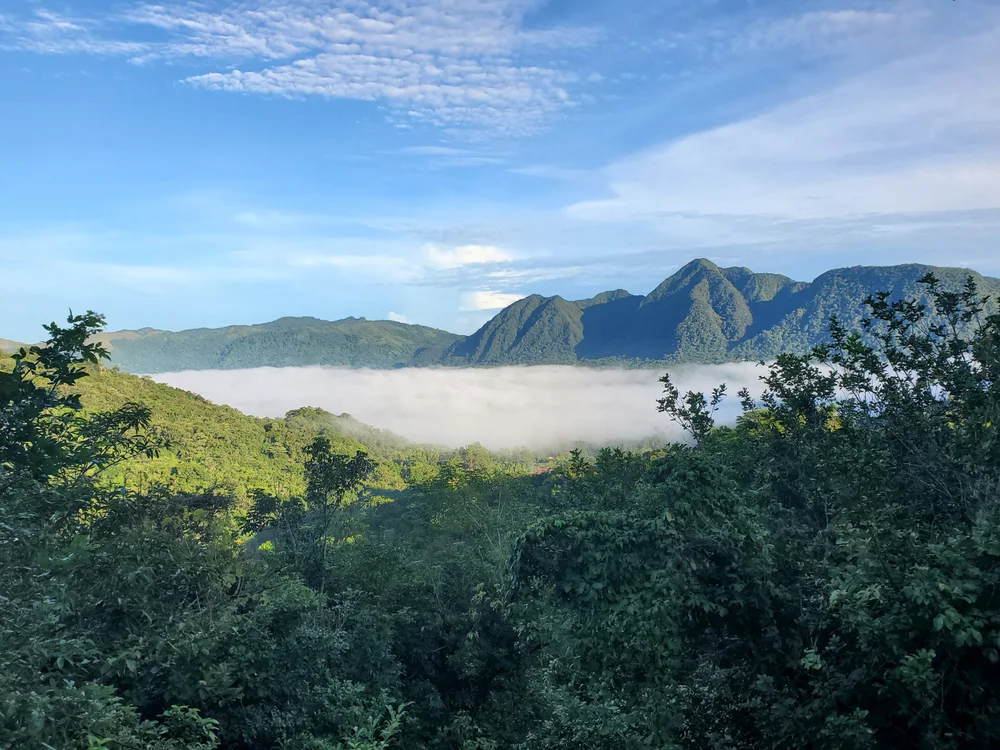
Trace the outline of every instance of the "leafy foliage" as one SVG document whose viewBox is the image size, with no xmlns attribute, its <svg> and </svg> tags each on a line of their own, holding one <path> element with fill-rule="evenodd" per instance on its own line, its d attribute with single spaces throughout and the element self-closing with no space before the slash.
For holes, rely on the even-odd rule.
<svg viewBox="0 0 1000 750">
<path fill-rule="evenodd" d="M 734 427 L 717 427 L 713 418 L 727 391 L 682 394 L 666 376 L 658 410 L 690 430 L 692 443 L 632 451 L 576 449 L 538 465 L 528 456 L 498 456 L 476 445 L 450 452 L 415 445 L 320 410 L 300 409 L 281 420 L 255 420 L 145 380 L 99 369 L 99 315 L 70 316 L 68 328 L 51 324 L 47 345 L 14 356 L 0 381 L 0 747 L 183 750 L 392 750 L 523 750 L 657 748 L 872 750 L 902 747 L 947 750 L 1000 744 L 1000 319 L 973 279 L 955 289 L 930 274 L 922 278 L 923 298 L 872 293 L 861 321 L 832 318 L 828 340 L 807 353 L 785 352 L 768 370 L 761 399 L 740 392 L 744 413 Z M 248 460 L 240 494 L 223 482 L 130 484 L 119 477 L 177 451 L 229 473 Z M 731 275 L 746 291 L 777 298 L 787 286 L 781 279 Z M 701 273 L 691 268 L 658 293 L 667 298 Z M 229 464 L 214 439 L 229 440 Z M 267 472 L 294 479 L 267 485 Z M 614 293 L 594 305 L 630 299 Z"/>
<path fill-rule="evenodd" d="M 866 300 L 871 313 L 854 332 L 834 318 L 830 342 L 805 355 L 783 354 L 764 379 L 768 388 L 759 404 L 743 392 L 745 415 L 735 429 L 713 429 L 709 407 L 723 395 L 680 394 L 669 384 L 660 408 L 693 431 L 700 447 L 669 450 L 616 506 L 594 501 L 605 478 L 595 473 L 589 492 L 573 491 L 586 507 L 535 524 L 520 538 L 512 560 L 513 598 L 524 638 L 536 649 L 538 727 L 526 746 L 746 748 L 986 747 L 1000 741 L 997 684 L 1000 602 L 996 599 L 998 486 L 996 415 L 1000 402 L 1000 316 L 989 315 L 972 279 L 961 292 L 945 291 L 933 274 L 923 278 L 934 307 L 877 294 Z"/>
</svg>

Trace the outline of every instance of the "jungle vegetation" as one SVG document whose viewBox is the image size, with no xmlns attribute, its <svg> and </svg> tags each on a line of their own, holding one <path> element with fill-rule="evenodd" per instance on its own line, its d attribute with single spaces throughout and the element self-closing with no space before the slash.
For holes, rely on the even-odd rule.
<svg viewBox="0 0 1000 750">
<path fill-rule="evenodd" d="M 144 482 L 121 481 L 122 467 L 163 460 L 169 441 L 201 432 L 168 431 L 178 415 L 143 404 L 147 380 L 118 380 L 135 388 L 101 400 L 87 387 L 102 380 L 101 317 L 89 312 L 49 326 L 47 346 L 22 350 L 0 375 L 0 747 L 111 750 L 305 749 L 555 750 L 815 748 L 833 750 L 990 748 L 1000 742 L 1000 321 L 972 279 L 956 291 L 929 274 L 919 299 L 872 293 L 859 320 L 831 319 L 827 341 L 804 353 L 784 352 L 767 371 L 763 398 L 740 393 L 744 415 L 732 426 L 715 425 L 714 411 L 728 393 L 679 393 L 667 374 L 658 408 L 689 431 L 690 441 L 649 450 L 573 451 L 542 474 L 481 449 L 415 458 L 386 436 L 343 436 L 309 411 L 276 422 L 232 420 L 233 440 L 254 449 L 208 465 L 240 481 L 211 483 L 151 471 Z M 366 489 L 388 465 L 399 490 L 388 499 Z M 215 449 L 192 438 L 172 461 L 206 456 Z M 257 457 L 257 446 L 280 446 L 273 457 Z M 209 407 L 198 419 L 224 418 Z M 242 474 L 232 466 L 260 461 Z"/>
</svg>

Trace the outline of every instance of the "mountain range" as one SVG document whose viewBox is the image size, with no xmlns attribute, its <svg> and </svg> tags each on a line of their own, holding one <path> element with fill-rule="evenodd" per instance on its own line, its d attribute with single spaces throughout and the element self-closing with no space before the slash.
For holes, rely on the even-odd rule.
<svg viewBox="0 0 1000 750">
<path fill-rule="evenodd" d="M 452 366 L 575 364 L 709 363 L 745 359 L 769 359 L 783 352 L 803 352 L 826 339 L 830 317 L 835 314 L 847 325 L 856 324 L 864 313 L 864 298 L 879 291 L 889 291 L 893 298 L 923 296 L 919 279 L 932 270 L 948 289 L 958 289 L 970 275 L 983 293 L 1000 298 L 1000 279 L 985 277 L 973 271 L 916 264 L 842 268 L 824 273 L 811 282 L 799 282 L 778 274 L 753 272 L 743 267 L 723 268 L 700 258 L 685 265 L 645 296 L 620 290 L 606 291 L 590 299 L 571 301 L 558 296 L 529 295 L 502 310 L 477 331 L 467 337 L 424 326 L 360 318 L 326 321 L 314 318 L 284 318 L 265 324 L 172 332 L 148 328 L 102 334 L 113 364 L 128 372 L 152 373 L 183 370 L 319 365 L 380 368 L 439 365 Z"/>
<path fill-rule="evenodd" d="M 969 270 L 912 264 L 883 267 L 855 267 L 830 270 L 807 284 L 778 274 L 755 273 L 744 267 L 722 268 L 705 259 L 689 262 L 644 297 L 621 290 L 607 291 L 587 300 L 569 301 L 559 297 L 527 296 L 504 309 L 478 331 L 451 346 L 443 362 L 458 364 L 527 364 L 597 362 L 609 361 L 699 363 L 769 359 L 783 352 L 803 352 L 827 339 L 829 318 L 835 313 L 843 323 L 855 327 L 865 312 L 864 299 L 879 291 L 889 291 L 892 297 L 926 297 L 918 280 L 932 270 L 947 289 L 958 289 L 971 275 L 984 295 L 1000 296 L 1000 279 L 988 278 Z"/>
</svg>

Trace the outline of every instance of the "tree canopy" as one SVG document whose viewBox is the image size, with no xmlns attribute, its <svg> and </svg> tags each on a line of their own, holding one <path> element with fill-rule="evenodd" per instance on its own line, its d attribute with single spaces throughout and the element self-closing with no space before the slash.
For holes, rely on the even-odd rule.
<svg viewBox="0 0 1000 750">
<path fill-rule="evenodd" d="M 860 320 L 831 319 L 826 342 L 805 353 L 784 353 L 767 370 L 761 399 L 742 391 L 743 414 L 733 426 L 716 425 L 715 412 L 728 393 L 681 393 L 666 374 L 658 409 L 690 431 L 689 442 L 639 450 L 574 451 L 534 469 L 531 460 L 504 460 L 479 446 L 449 452 L 408 445 L 376 431 L 337 432 L 345 418 L 303 409 L 282 420 L 255 420 L 208 404 L 170 411 L 195 399 L 101 367 L 100 316 L 88 313 L 48 327 L 47 345 L 19 352 L 0 373 L 0 746 L 98 750 L 333 749 L 535 750 L 812 748 L 838 750 L 990 748 L 1000 741 L 1000 319 L 972 279 L 958 290 L 927 274 L 921 296 L 869 295 Z M 240 461 L 255 463 L 238 481 L 180 482 L 162 460 L 208 459 L 231 480 Z M 233 440 L 232 458 L 196 437 L 218 419 Z M 123 481 L 123 467 L 166 466 L 141 482 Z"/>
</svg>

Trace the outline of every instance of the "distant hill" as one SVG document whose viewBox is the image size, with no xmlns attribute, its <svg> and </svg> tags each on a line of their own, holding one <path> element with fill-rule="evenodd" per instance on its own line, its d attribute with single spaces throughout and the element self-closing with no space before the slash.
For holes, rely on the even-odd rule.
<svg viewBox="0 0 1000 750">
<path fill-rule="evenodd" d="M 437 329 L 388 321 L 369 321 L 362 318 L 349 318 L 332 322 L 311 318 L 286 317 L 266 324 L 209 329 L 205 328 L 174 332 L 146 328 L 133 331 L 108 332 L 100 336 L 110 351 L 111 363 L 128 372 L 151 373 L 188 370 L 321 365 L 386 369 L 438 362 L 447 348 L 462 337 Z"/>
<path fill-rule="evenodd" d="M 571 301 L 558 297 L 527 296 L 504 309 L 472 335 L 462 336 L 434 328 L 354 317 L 331 322 L 312 318 L 284 318 L 265 324 L 172 332 L 150 329 L 104 333 L 100 336 L 110 350 L 112 364 L 127 372 L 148 373 L 189 370 L 321 365 L 386 369 L 427 365 L 470 366 L 549 364 L 635 364 L 671 362 L 709 363 L 743 359 L 769 359 L 783 352 L 803 352 L 826 339 L 830 316 L 836 314 L 848 326 L 855 326 L 864 313 L 864 298 L 878 291 L 889 291 L 894 298 L 920 296 L 923 290 L 917 281 L 932 270 L 948 289 L 958 289 L 971 274 L 984 294 L 1000 297 L 1000 280 L 962 269 L 914 265 L 855 267 L 830 270 L 811 282 L 799 282 L 778 274 L 757 273 L 741 267 L 723 268 L 701 258 L 688 263 L 645 296 L 618 290 L 604 292 L 590 299 Z M 0 348 L 17 343 L 0 340 Z"/>
<path fill-rule="evenodd" d="M 0 352 L 12 353 L 17 351 L 21 348 L 29 345 L 23 343 L 6 339 L 0 338 Z"/>
<path fill-rule="evenodd" d="M 917 280 L 932 270 L 947 288 L 958 289 L 971 274 L 984 294 L 1000 296 L 1000 281 L 967 270 L 915 265 L 846 268 L 828 271 L 809 284 L 774 274 L 759 274 L 742 267 L 721 268 L 707 260 L 695 260 L 687 264 L 644 297 L 621 290 L 605 292 L 591 299 L 570 302 L 560 297 L 529 296 L 507 307 L 475 333 L 453 344 L 442 361 L 455 365 L 548 364 L 613 361 L 712 363 L 736 359 L 767 359 L 787 351 L 802 352 L 826 339 L 830 316 L 836 314 L 846 324 L 855 325 L 864 313 L 864 298 L 878 291 L 889 291 L 893 298 L 919 296 L 923 291 Z"/>
</svg>

